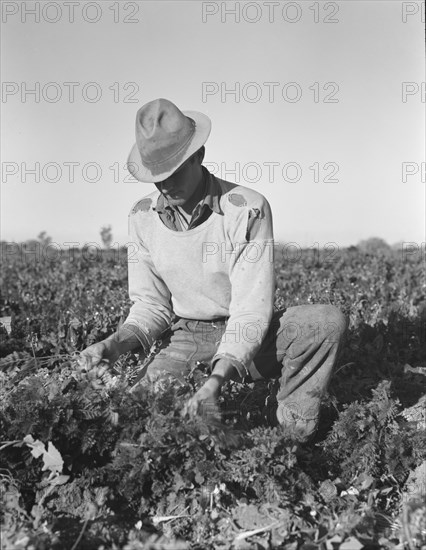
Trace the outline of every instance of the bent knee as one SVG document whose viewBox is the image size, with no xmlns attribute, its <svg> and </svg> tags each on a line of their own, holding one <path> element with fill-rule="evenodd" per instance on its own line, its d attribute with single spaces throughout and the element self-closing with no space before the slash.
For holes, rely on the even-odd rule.
<svg viewBox="0 0 426 550">
<path fill-rule="evenodd" d="M 325 335 L 327 340 L 334 342 L 339 342 L 344 336 L 348 328 L 349 321 L 347 316 L 339 309 L 335 306 L 329 305 L 319 305 L 316 307 L 321 308 L 321 328 Z"/>
</svg>

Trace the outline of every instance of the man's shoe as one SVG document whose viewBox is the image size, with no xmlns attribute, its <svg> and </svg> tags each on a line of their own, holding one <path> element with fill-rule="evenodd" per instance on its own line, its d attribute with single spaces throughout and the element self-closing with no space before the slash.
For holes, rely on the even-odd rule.
<svg viewBox="0 0 426 550">
<path fill-rule="evenodd" d="M 315 436 L 318 426 L 318 417 L 307 418 L 301 413 L 295 410 L 295 407 L 290 408 L 282 402 L 278 402 L 277 397 L 279 386 L 279 380 L 272 380 L 269 385 L 270 393 L 266 399 L 263 411 L 263 416 L 269 426 L 274 427 L 281 426 L 290 439 L 294 440 L 300 443 L 307 443 Z"/>
<path fill-rule="evenodd" d="M 276 410 L 276 417 L 279 425 L 283 427 L 290 438 L 302 443 L 307 443 L 313 439 L 318 429 L 318 417 L 314 418 L 305 418 L 301 415 L 284 404 L 278 402 Z"/>
</svg>

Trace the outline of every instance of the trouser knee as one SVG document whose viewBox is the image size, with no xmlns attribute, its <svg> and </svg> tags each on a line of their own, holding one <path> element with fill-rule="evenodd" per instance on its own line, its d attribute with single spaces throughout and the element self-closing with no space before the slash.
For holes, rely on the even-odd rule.
<svg viewBox="0 0 426 550">
<path fill-rule="evenodd" d="M 327 342 L 338 344 L 343 341 L 348 328 L 348 318 L 336 306 L 326 305 L 321 307 L 321 320 L 319 328 L 321 337 Z"/>
</svg>

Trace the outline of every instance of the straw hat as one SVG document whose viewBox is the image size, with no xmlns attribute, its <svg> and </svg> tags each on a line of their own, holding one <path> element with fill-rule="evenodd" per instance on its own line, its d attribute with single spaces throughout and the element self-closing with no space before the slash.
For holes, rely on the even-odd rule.
<svg viewBox="0 0 426 550">
<path fill-rule="evenodd" d="M 171 101 L 160 98 L 146 104 L 138 110 L 136 118 L 136 142 L 132 149 L 128 158 L 127 165 L 129 171 L 139 181 L 153 183 L 163 181 L 176 171 L 182 164 L 206 142 L 211 130 L 211 121 L 206 115 L 195 111 L 181 111 Z"/>
</svg>

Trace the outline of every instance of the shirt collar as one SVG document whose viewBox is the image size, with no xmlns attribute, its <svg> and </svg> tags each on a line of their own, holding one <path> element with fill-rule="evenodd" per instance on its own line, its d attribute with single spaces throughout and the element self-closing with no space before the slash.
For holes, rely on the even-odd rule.
<svg viewBox="0 0 426 550">
<path fill-rule="evenodd" d="M 203 180 L 205 183 L 205 189 L 203 197 L 195 207 L 193 212 L 196 213 L 197 207 L 199 211 L 205 206 L 209 207 L 214 212 L 221 214 L 223 213 L 220 207 L 221 188 L 216 178 L 202 165 L 203 176 Z M 154 210 L 159 213 L 163 213 L 167 210 L 176 210 L 173 206 L 169 204 L 163 194 L 160 193 Z"/>
</svg>

